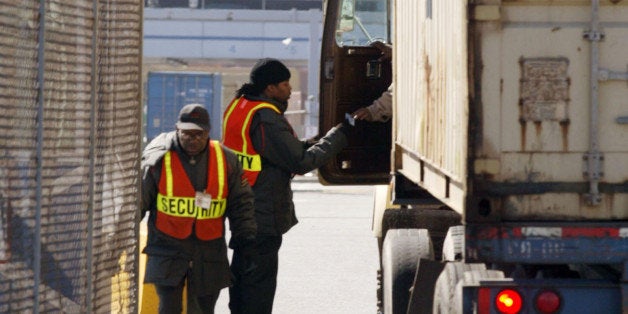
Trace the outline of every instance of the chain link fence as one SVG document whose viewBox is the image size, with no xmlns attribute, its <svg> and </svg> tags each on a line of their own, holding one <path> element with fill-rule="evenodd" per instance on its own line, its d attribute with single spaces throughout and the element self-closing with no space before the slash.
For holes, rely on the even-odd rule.
<svg viewBox="0 0 628 314">
<path fill-rule="evenodd" d="M 0 0 L 0 169 L 0 306 L 0 313 L 137 313 L 137 214 L 139 187 L 139 160 L 141 133 L 141 78 L 142 0 L 30 0 Z"/>
</svg>

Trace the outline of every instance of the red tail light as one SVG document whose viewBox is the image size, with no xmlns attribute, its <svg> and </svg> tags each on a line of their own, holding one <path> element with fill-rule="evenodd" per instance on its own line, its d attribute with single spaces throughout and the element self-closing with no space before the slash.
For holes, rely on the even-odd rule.
<svg viewBox="0 0 628 314">
<path fill-rule="evenodd" d="M 560 297 L 556 292 L 547 290 L 542 292 L 537 295 L 535 301 L 536 307 L 539 312 L 543 314 L 551 314 L 555 313 L 559 310 L 561 305 L 561 301 Z"/>
<path fill-rule="evenodd" d="M 519 313 L 522 307 L 522 300 L 521 296 L 517 291 L 510 289 L 504 289 L 498 293 L 495 299 L 496 308 L 500 313 L 507 314 L 515 314 Z"/>
<path fill-rule="evenodd" d="M 479 289 L 478 298 L 478 309 L 477 314 L 489 314 L 491 309 L 491 302 L 490 295 L 491 297 L 491 292 L 490 288 L 485 288 L 485 287 Z"/>
</svg>

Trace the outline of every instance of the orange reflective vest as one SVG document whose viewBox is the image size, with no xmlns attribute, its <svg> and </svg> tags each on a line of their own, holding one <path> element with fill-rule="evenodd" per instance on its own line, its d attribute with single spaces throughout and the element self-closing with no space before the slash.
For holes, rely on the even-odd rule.
<svg viewBox="0 0 628 314">
<path fill-rule="evenodd" d="M 256 111 L 263 108 L 269 108 L 281 114 L 280 110 L 275 106 L 269 103 L 261 101 L 253 101 L 240 97 L 232 101 L 225 111 L 223 119 L 223 144 L 234 151 L 242 165 L 244 172 L 244 176 L 252 187 L 255 183 L 262 168 L 261 157 L 254 148 L 250 136 L 250 129 L 252 118 Z"/>
<path fill-rule="evenodd" d="M 196 198 L 197 193 L 185 171 L 177 153 L 169 150 L 163 157 L 161 175 L 158 189 L 156 226 L 161 232 L 178 239 L 184 239 L 191 236 L 193 228 L 198 239 L 205 240 L 210 240 L 222 237 L 224 229 L 223 217 L 227 205 L 226 198 L 228 194 L 228 187 L 226 177 L 226 163 L 221 146 L 217 141 L 210 140 L 209 145 L 207 188 L 204 192 L 206 196 L 201 201 L 208 204 L 195 204 L 200 200 Z"/>
</svg>

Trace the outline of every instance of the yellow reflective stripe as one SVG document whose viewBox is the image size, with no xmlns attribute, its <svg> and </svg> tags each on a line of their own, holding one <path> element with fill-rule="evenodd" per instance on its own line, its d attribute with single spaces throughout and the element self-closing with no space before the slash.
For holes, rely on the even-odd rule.
<svg viewBox="0 0 628 314">
<path fill-rule="evenodd" d="M 236 154 L 244 170 L 255 171 L 261 171 L 262 166 L 261 165 L 261 156 L 259 155 L 251 155 L 245 154 L 241 152 L 236 152 L 234 151 Z"/>
<path fill-rule="evenodd" d="M 171 163 L 171 154 L 169 150 L 165 155 L 164 158 L 165 165 L 163 165 L 167 168 L 165 169 L 166 173 L 166 191 L 168 196 L 171 197 L 173 196 L 173 179 Z"/>
<path fill-rule="evenodd" d="M 205 209 L 201 208 L 199 214 L 197 215 L 197 219 L 209 219 L 218 218 L 223 216 L 226 210 L 226 199 L 215 199 L 211 201 L 211 204 L 209 209 Z"/>
<path fill-rule="evenodd" d="M 195 197 L 168 197 L 158 193 L 157 200 L 157 210 L 168 215 L 178 217 L 202 219 L 210 219 L 222 217 L 224 215 L 226 208 L 226 199 L 212 199 L 211 204 L 208 209 L 195 206 Z"/>
<path fill-rule="evenodd" d="M 228 108 L 226 113 L 225 114 L 223 124 L 223 134 L 222 132 L 223 135 L 226 134 L 226 129 L 229 118 L 233 111 L 236 107 L 237 102 L 241 99 L 239 98 L 235 98 L 231 103 Z"/>
<path fill-rule="evenodd" d="M 264 108 L 268 108 L 280 113 L 279 108 L 278 110 L 275 106 L 268 103 L 261 103 L 250 110 L 247 115 L 245 119 L 241 133 L 241 134 L 243 141 L 243 145 L 242 152 L 247 152 L 247 144 L 248 144 L 246 131 L 247 127 L 249 124 L 253 114 L 258 110 Z"/>
<path fill-rule="evenodd" d="M 218 175 L 218 185 L 219 183 L 217 199 L 222 199 L 224 194 L 225 184 L 225 176 L 224 161 L 223 152 L 218 142 L 213 140 L 211 141 L 215 151 L 216 159 L 217 164 L 216 167 Z"/>
</svg>

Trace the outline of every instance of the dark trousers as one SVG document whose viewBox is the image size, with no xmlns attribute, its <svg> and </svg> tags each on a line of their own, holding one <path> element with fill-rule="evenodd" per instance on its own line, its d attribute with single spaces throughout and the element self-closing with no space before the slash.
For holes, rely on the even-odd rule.
<svg viewBox="0 0 628 314">
<path fill-rule="evenodd" d="M 231 269 L 234 276 L 234 285 L 229 289 L 230 297 L 229 306 L 232 314 L 268 314 L 272 313 L 273 302 L 277 284 L 278 262 L 278 252 L 282 242 L 282 236 L 261 236 L 257 238 L 257 243 L 259 255 L 257 266 L 253 271 L 246 268 L 251 265 L 245 261 L 241 253 L 236 250 L 233 255 Z"/>
<path fill-rule="evenodd" d="M 178 314 L 182 313 L 182 297 L 185 280 L 185 277 L 178 286 L 171 286 L 155 285 L 156 291 L 159 298 L 159 314 Z M 187 313 L 192 314 L 214 314 L 214 309 L 220 293 L 220 291 L 216 291 L 216 293 L 211 295 L 196 296 L 190 294 L 190 289 L 188 288 L 186 297 L 187 299 Z"/>
</svg>

